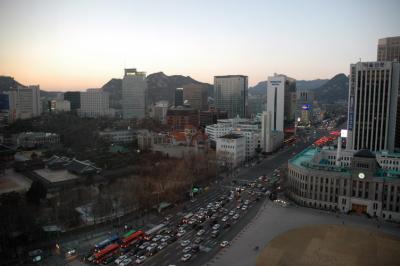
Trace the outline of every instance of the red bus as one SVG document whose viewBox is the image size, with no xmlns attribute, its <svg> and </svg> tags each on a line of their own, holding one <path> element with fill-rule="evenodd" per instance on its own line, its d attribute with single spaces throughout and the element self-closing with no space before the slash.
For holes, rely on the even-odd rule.
<svg viewBox="0 0 400 266">
<path fill-rule="evenodd" d="M 98 252 L 94 254 L 95 260 L 95 262 L 99 264 L 100 263 L 109 257 L 110 257 L 118 252 L 120 247 L 118 244 L 111 244 L 106 247 Z"/>
<path fill-rule="evenodd" d="M 134 233 L 122 239 L 122 243 L 121 246 L 125 248 L 143 238 L 144 238 L 145 234 L 144 231 L 140 230 L 139 230 Z"/>
</svg>

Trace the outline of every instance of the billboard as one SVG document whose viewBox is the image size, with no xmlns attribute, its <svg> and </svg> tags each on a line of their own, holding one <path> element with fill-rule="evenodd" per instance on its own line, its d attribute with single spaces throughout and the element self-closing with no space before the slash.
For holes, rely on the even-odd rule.
<svg viewBox="0 0 400 266">
<path fill-rule="evenodd" d="M 341 130 L 340 134 L 341 132 L 340 136 L 343 138 L 347 138 L 348 133 L 347 129 L 341 129 Z"/>
<path fill-rule="evenodd" d="M 302 106 L 302 110 L 310 110 L 311 108 L 311 104 L 303 104 Z"/>
</svg>

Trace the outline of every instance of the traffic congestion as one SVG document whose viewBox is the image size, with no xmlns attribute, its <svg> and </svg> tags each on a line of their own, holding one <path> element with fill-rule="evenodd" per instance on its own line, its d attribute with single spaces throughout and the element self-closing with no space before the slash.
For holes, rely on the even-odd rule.
<svg viewBox="0 0 400 266">
<path fill-rule="evenodd" d="M 166 215 L 159 224 L 147 229 L 130 229 L 111 236 L 95 245 L 83 259 L 84 263 L 99 265 L 117 265 L 121 266 L 142 264 L 149 265 L 180 265 L 195 261 L 204 254 L 214 250 L 226 248 L 230 245 L 229 240 L 225 238 L 226 234 L 234 228 L 241 219 L 246 216 L 249 211 L 268 195 L 273 199 L 275 194 L 270 189 L 279 187 L 278 169 L 271 177 L 261 176 L 253 181 L 245 182 L 232 181 L 230 185 L 223 186 L 220 191 L 203 202 L 192 201 L 191 211 L 185 207 L 186 212 L 180 212 L 175 215 Z"/>
</svg>

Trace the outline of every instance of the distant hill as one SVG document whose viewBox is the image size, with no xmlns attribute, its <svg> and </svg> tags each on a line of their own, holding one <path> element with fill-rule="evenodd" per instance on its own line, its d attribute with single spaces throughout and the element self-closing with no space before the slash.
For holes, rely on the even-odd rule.
<svg viewBox="0 0 400 266">
<path fill-rule="evenodd" d="M 16 89 L 19 85 L 23 85 L 12 78 L 14 77 L 6 76 L 0 76 L 0 93 L 8 91 L 11 89 Z"/>
<path fill-rule="evenodd" d="M 341 73 L 336 75 L 331 79 L 323 85 L 315 90 L 315 96 L 318 101 L 322 103 L 333 103 L 339 100 L 346 100 L 347 102 L 348 96 L 348 92 L 349 80 L 348 78 L 345 74 Z"/>
<path fill-rule="evenodd" d="M 195 84 L 200 84 L 206 88 L 210 97 L 212 92 L 213 86 L 207 83 L 203 83 L 195 80 L 189 76 L 175 75 L 170 76 L 166 75 L 162 72 L 159 72 L 151 74 L 147 77 L 148 89 L 148 93 L 149 101 L 152 103 L 162 100 L 168 100 L 169 103 L 172 104 L 174 100 L 174 92 L 176 88 L 183 87 L 184 85 Z"/>
<path fill-rule="evenodd" d="M 112 79 L 102 86 L 102 90 L 108 92 L 110 96 L 110 106 L 111 108 L 120 109 L 122 108 L 121 104 L 122 94 L 122 79 L 118 79 L 114 78 Z"/>
<path fill-rule="evenodd" d="M 320 87 L 329 81 L 328 79 L 318 79 L 314 80 L 297 80 L 296 83 L 296 88 L 301 89 L 307 89 L 314 90 Z M 253 95 L 262 95 L 266 93 L 267 85 L 267 81 L 261 81 L 256 85 L 252 87 L 249 88 L 249 93 Z"/>
</svg>

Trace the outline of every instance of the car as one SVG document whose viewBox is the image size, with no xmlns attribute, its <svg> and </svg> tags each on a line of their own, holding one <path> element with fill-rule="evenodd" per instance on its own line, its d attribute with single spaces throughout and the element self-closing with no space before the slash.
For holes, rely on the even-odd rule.
<svg viewBox="0 0 400 266">
<path fill-rule="evenodd" d="M 190 244 L 190 240 L 185 240 L 181 242 L 181 246 L 184 247 L 189 245 Z"/>
<path fill-rule="evenodd" d="M 139 249 L 143 250 L 143 249 L 147 248 L 150 244 L 150 242 L 144 242 L 140 247 L 139 245 Z"/>
<path fill-rule="evenodd" d="M 179 232 L 175 235 L 178 237 L 181 237 L 187 232 L 184 230 L 180 230 L 182 231 L 177 231 Z"/>
<path fill-rule="evenodd" d="M 228 223 L 225 223 L 223 227 L 225 229 L 229 228 L 230 227 L 232 226 Z"/>
<path fill-rule="evenodd" d="M 132 263 L 132 259 L 130 258 L 128 258 L 124 260 L 120 263 L 119 262 L 119 266 L 126 266 Z"/>
<path fill-rule="evenodd" d="M 149 247 L 154 248 L 158 246 L 158 244 L 156 243 L 151 243 Z"/>
<path fill-rule="evenodd" d="M 193 244 L 191 247 L 192 251 L 194 252 L 198 252 L 200 250 L 200 246 L 196 244 Z"/>
<path fill-rule="evenodd" d="M 135 262 L 136 264 L 140 264 L 144 262 L 145 261 L 147 257 L 145 256 L 141 256 L 137 258 Z"/>
<path fill-rule="evenodd" d="M 245 200 L 244 204 L 247 205 L 249 204 L 249 200 Z"/>
<path fill-rule="evenodd" d="M 181 257 L 181 261 L 187 261 L 191 259 L 192 255 L 190 253 L 186 253 L 188 254 L 185 254 Z"/>
<path fill-rule="evenodd" d="M 163 237 L 163 239 L 162 237 L 160 241 L 163 243 L 163 242 L 167 242 L 171 237 L 172 236 L 167 235 Z"/>
<path fill-rule="evenodd" d="M 219 235 L 219 231 L 217 230 L 215 230 L 211 232 L 211 236 L 214 238 L 215 238 Z"/>
<path fill-rule="evenodd" d="M 228 216 L 224 216 L 221 220 L 222 222 L 226 222 L 229 218 Z"/>
<path fill-rule="evenodd" d="M 167 221 L 171 220 L 173 217 L 174 216 L 170 214 L 164 217 L 166 218 L 163 218 Z"/>
<path fill-rule="evenodd" d="M 218 216 L 216 213 L 211 216 L 211 220 L 213 220 L 219 217 Z"/>
<path fill-rule="evenodd" d="M 176 241 L 177 239 L 177 237 L 175 236 L 171 236 L 167 241 L 168 243 L 172 243 Z"/>
<path fill-rule="evenodd" d="M 183 253 L 187 253 L 191 251 L 192 248 L 190 246 L 186 246 L 183 250 Z"/>
<path fill-rule="evenodd" d="M 205 231 L 206 230 L 202 229 L 198 231 L 197 234 L 199 236 L 203 235 L 205 232 Z"/>
<path fill-rule="evenodd" d="M 238 204 L 236 208 L 239 209 L 241 209 L 241 204 Z"/>
<path fill-rule="evenodd" d="M 202 242 L 202 241 L 205 239 L 201 237 L 197 237 L 194 241 L 194 243 L 198 244 Z"/>
<path fill-rule="evenodd" d="M 160 245 L 156 248 L 159 250 L 161 250 L 165 248 L 168 244 L 167 242 L 164 242 L 160 243 Z"/>
<path fill-rule="evenodd" d="M 161 235 L 157 235 L 153 237 L 152 240 L 152 241 L 156 242 L 160 240 L 163 236 Z"/>
<path fill-rule="evenodd" d="M 117 265 L 118 264 L 120 263 L 129 257 L 127 255 L 123 255 L 119 257 L 114 261 Z"/>
<path fill-rule="evenodd" d="M 239 214 L 235 214 L 233 217 L 234 220 L 235 218 L 235 220 L 239 218 Z"/>
<path fill-rule="evenodd" d="M 115 257 L 111 257 L 107 258 L 100 264 L 105 265 L 106 265 L 110 264 L 114 262 Z"/>
<path fill-rule="evenodd" d="M 229 213 L 230 216 L 233 216 L 235 213 L 232 209 Z"/>
<path fill-rule="evenodd" d="M 148 247 L 147 250 L 147 254 L 148 256 L 152 256 L 158 252 L 158 247 Z"/>
<path fill-rule="evenodd" d="M 247 209 L 247 205 L 242 205 L 244 206 L 240 209 L 242 210 L 243 210 L 243 211 Z"/>
<path fill-rule="evenodd" d="M 220 244 L 221 247 L 224 247 L 229 246 L 229 242 L 227 241 L 222 241 Z"/>
<path fill-rule="evenodd" d="M 216 224 L 211 228 L 214 230 L 218 230 L 220 228 L 220 224 Z"/>
<path fill-rule="evenodd" d="M 147 251 L 144 249 L 140 250 L 136 253 L 136 258 L 138 258 L 142 256 L 146 255 Z"/>
</svg>

